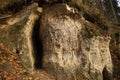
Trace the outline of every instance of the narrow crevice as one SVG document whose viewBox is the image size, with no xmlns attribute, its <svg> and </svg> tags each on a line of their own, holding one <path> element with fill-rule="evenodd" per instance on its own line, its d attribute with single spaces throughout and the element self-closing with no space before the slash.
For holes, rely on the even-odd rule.
<svg viewBox="0 0 120 80">
<path fill-rule="evenodd" d="M 108 28 L 106 25 L 107 25 L 102 18 L 101 20 L 98 15 L 92 14 L 91 14 L 84 12 L 83 17 L 88 21 L 92 23 L 98 25 L 96 26 L 100 26 L 98 27 L 102 29 L 102 30 L 106 30 L 107 32 Z"/>
<path fill-rule="evenodd" d="M 94 24 L 96 20 L 95 21 L 94 17 L 86 13 L 84 13 L 83 16 L 85 19 Z"/>
<path fill-rule="evenodd" d="M 36 22 L 33 30 L 32 37 L 33 44 L 34 54 L 33 53 L 35 61 L 34 65 L 35 69 L 39 69 L 42 68 L 42 64 L 43 54 L 43 49 L 42 42 L 40 38 L 39 31 L 40 25 L 39 24 L 39 20 L 37 21 Z"/>
</svg>

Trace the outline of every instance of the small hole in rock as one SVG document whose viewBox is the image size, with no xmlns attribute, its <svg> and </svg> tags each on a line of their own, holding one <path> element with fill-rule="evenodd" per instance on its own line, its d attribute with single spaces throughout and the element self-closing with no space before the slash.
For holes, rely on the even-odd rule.
<svg viewBox="0 0 120 80">
<path fill-rule="evenodd" d="M 58 48 L 62 47 L 59 45 L 61 44 L 59 44 L 54 45 Z"/>
</svg>

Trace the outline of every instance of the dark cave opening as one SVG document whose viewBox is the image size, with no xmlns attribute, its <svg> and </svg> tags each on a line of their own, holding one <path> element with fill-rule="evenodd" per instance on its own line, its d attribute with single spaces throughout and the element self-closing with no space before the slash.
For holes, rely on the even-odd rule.
<svg viewBox="0 0 120 80">
<path fill-rule="evenodd" d="M 39 28 L 40 28 L 39 20 L 37 20 L 34 26 L 32 36 L 32 40 L 33 46 L 34 54 L 33 54 L 35 61 L 34 65 L 35 69 L 41 69 L 42 67 L 43 51 L 43 47 L 42 42 L 40 38 Z"/>
<path fill-rule="evenodd" d="M 108 72 L 108 71 L 105 66 L 102 73 L 103 75 L 103 80 L 112 80 L 112 74 Z"/>
</svg>

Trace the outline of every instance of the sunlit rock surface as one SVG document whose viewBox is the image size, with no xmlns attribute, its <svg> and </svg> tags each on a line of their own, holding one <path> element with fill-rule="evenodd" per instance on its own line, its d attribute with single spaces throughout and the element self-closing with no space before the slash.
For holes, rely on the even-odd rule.
<svg viewBox="0 0 120 80">
<path fill-rule="evenodd" d="M 49 7 L 44 10 L 41 20 L 40 33 L 42 41 L 43 47 L 43 68 L 49 73 L 53 75 L 57 78 L 57 80 L 101 80 L 105 79 L 104 75 L 108 76 L 107 79 L 110 79 L 112 74 L 112 65 L 111 56 L 109 50 L 109 46 L 110 38 L 109 36 L 101 35 L 97 35 L 95 36 L 94 34 L 98 34 L 99 33 L 95 32 L 90 36 L 86 37 L 85 33 L 90 31 L 88 30 L 90 29 L 85 29 L 85 25 L 83 24 L 87 21 L 81 16 L 83 15 L 78 14 L 74 9 L 65 4 L 58 4 Z M 92 26 L 93 28 L 97 26 Z"/>
</svg>

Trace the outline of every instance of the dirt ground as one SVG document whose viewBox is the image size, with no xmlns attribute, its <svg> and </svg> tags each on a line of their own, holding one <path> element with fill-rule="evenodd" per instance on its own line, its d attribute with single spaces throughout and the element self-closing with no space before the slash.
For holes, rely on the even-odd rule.
<svg viewBox="0 0 120 80">
<path fill-rule="evenodd" d="M 48 74 L 43 70 L 42 69 L 38 70 L 33 71 L 35 72 L 29 73 L 25 70 L 21 64 L 21 61 L 18 59 L 17 58 L 18 55 L 9 50 L 7 47 L 2 44 L 0 44 L 0 80 L 55 80 L 55 78 Z"/>
</svg>

